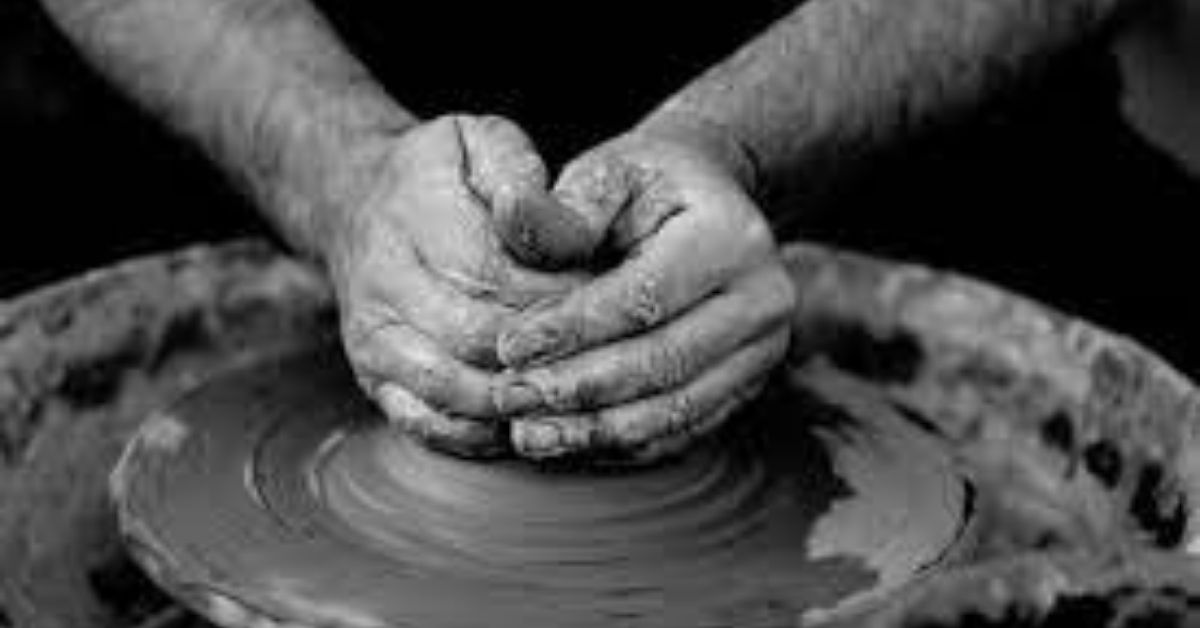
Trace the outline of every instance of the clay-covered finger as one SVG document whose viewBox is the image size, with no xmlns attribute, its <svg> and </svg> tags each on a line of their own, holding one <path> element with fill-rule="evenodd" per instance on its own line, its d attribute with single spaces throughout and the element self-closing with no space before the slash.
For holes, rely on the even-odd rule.
<svg viewBox="0 0 1200 628">
<path fill-rule="evenodd" d="M 696 224 L 696 215 L 684 215 L 675 220 L 617 268 L 570 292 L 558 303 L 522 316 L 516 325 L 502 334 L 498 349 L 500 360 L 510 366 L 517 367 L 570 355 L 591 347 L 639 333 L 658 325 L 711 294 L 749 261 L 742 259 L 744 249 L 762 256 L 761 251 L 728 242 L 726 230 L 739 227 L 717 223 Z M 706 242 L 714 243 L 707 249 Z"/>
<path fill-rule="evenodd" d="M 346 350 L 360 378 L 369 385 L 380 386 L 399 384 L 436 411 L 467 419 L 492 420 L 502 415 L 495 401 L 496 391 L 502 386 L 501 375 L 480 369 L 459 360 L 418 330 L 402 321 L 384 323 L 375 329 L 345 335 Z"/>
<path fill-rule="evenodd" d="M 508 212 L 519 199 L 540 191 L 545 192 L 547 185 L 546 168 L 531 139 L 513 122 L 497 116 L 455 116 L 453 119 L 457 127 L 464 152 L 467 182 L 486 202 L 492 211 Z"/>
<path fill-rule="evenodd" d="M 716 294 L 667 324 L 644 334 L 610 344 L 521 372 L 500 394 L 515 397 L 505 406 L 516 411 L 546 411 L 558 413 L 603 408 L 664 392 L 683 385 L 712 365 L 769 330 L 784 325 L 791 308 L 791 282 L 781 268 L 765 267 L 726 291 Z M 538 405 L 521 408 L 518 401 L 532 400 Z"/>
<path fill-rule="evenodd" d="M 439 412 L 430 407 L 419 398 L 401 386 L 393 384 L 384 384 L 377 388 L 374 397 L 388 419 L 402 430 L 425 443 L 442 450 L 470 457 L 494 455 L 503 452 L 507 447 L 504 425 L 496 423 L 488 424 L 449 416 Z"/>
<path fill-rule="evenodd" d="M 496 221 L 497 231 L 510 253 L 521 263 L 531 267 L 551 271 L 582 267 L 590 261 L 602 235 L 591 231 L 587 222 L 578 214 L 547 192 L 538 191 L 515 201 L 508 212 L 497 212 Z"/>
<path fill-rule="evenodd" d="M 627 164 L 603 149 L 589 153 L 567 165 L 563 170 L 554 186 L 554 195 L 585 221 L 589 231 L 597 240 L 596 245 L 606 235 L 617 218 L 636 197 L 639 183 L 633 171 Z"/>
<path fill-rule="evenodd" d="M 512 442 L 516 451 L 530 458 L 551 458 L 594 455 L 626 457 L 646 448 L 658 439 L 689 437 L 717 426 L 710 418 L 730 399 L 742 400 L 784 355 L 787 347 L 787 331 L 782 329 L 739 351 L 720 364 L 715 365 L 682 389 L 591 413 L 522 419 L 512 423 Z"/>
<path fill-rule="evenodd" d="M 596 239 L 581 216 L 549 194 L 545 167 L 533 143 L 521 129 L 506 119 L 494 116 L 456 117 L 464 152 L 468 186 L 480 199 L 493 217 L 498 235 L 518 261 L 537 268 L 554 269 L 580 264 L 589 257 Z"/>
<path fill-rule="evenodd" d="M 393 295 L 394 300 L 403 299 L 405 318 L 415 327 L 460 359 L 475 365 L 487 367 L 497 365 L 496 340 L 506 319 L 513 314 L 513 309 L 481 293 L 471 294 L 467 287 L 435 274 L 426 268 L 418 268 L 410 282 L 416 290 L 408 295 Z"/>
<path fill-rule="evenodd" d="M 465 286 L 457 285 L 436 273 L 422 257 L 400 236 L 381 228 L 351 267 L 340 271 L 333 279 L 339 286 L 341 306 L 349 334 L 361 334 L 360 327 L 375 327 L 382 321 L 397 320 L 405 321 L 435 341 L 457 358 L 478 365 L 496 365 L 496 339 L 504 319 L 512 314 L 513 310 L 494 299 L 481 298 L 467 292 Z"/>
</svg>

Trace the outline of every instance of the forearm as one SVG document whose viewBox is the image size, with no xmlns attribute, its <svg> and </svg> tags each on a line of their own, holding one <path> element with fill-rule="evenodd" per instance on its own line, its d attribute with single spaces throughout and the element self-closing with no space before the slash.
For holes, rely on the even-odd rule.
<svg viewBox="0 0 1200 628">
<path fill-rule="evenodd" d="M 94 65 L 150 110 L 162 116 L 173 128 L 194 139 L 253 196 L 259 205 L 298 248 L 318 254 L 322 236 L 334 215 L 351 200 L 375 158 L 376 139 L 411 125 L 413 117 L 394 104 L 363 67 L 346 52 L 328 26 L 305 0 L 42 0 L 49 13 Z"/>
<path fill-rule="evenodd" d="M 811 0 L 666 102 L 641 124 L 648 129 L 707 129 L 743 155 L 755 194 L 765 207 L 792 205 L 772 202 L 798 192 L 813 192 L 861 160 L 934 123 L 966 110 L 1071 45 L 1101 30 L 1125 5 L 1143 0 Z"/>
</svg>

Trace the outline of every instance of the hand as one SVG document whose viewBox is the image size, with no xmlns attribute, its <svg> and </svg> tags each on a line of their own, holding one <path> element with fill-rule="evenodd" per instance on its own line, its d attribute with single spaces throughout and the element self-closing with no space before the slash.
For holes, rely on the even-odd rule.
<svg viewBox="0 0 1200 628">
<path fill-rule="evenodd" d="M 395 423 L 435 446 L 468 455 L 498 453 L 508 441 L 502 402 L 522 404 L 521 394 L 496 397 L 505 376 L 497 373 L 496 338 L 504 320 L 532 302 L 567 289 L 571 276 L 540 274 L 516 264 L 503 237 L 510 230 L 516 240 L 538 240 L 536 229 L 518 226 L 528 207 L 527 199 L 547 198 L 545 169 L 528 139 L 511 123 L 495 117 L 451 116 L 426 123 L 385 142 L 370 184 L 359 202 L 339 213 L 322 246 L 339 301 L 343 343 L 361 386 Z"/>
<path fill-rule="evenodd" d="M 719 425 L 757 390 L 769 371 L 785 355 L 795 292 L 767 224 L 727 161 L 697 143 L 636 131 L 589 152 L 568 166 L 556 187 L 556 195 L 590 222 L 592 231 L 605 237 L 600 249 L 616 255 L 620 263 L 550 305 L 525 312 L 500 336 L 499 355 L 519 376 L 512 394 L 536 401 L 512 428 L 513 446 L 530 458 L 590 454 L 646 460 L 666 455 Z"/>
</svg>

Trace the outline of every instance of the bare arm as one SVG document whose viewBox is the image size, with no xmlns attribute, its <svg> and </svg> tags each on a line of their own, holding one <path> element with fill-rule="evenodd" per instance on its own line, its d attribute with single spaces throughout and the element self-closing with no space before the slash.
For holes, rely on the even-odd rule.
<svg viewBox="0 0 1200 628">
<path fill-rule="evenodd" d="M 1071 45 L 1099 32 L 1126 6 L 1141 0 L 810 0 L 731 57 L 668 100 L 642 123 L 641 128 L 717 138 L 718 151 L 735 157 L 731 163 L 768 213 L 791 204 L 778 202 L 780 197 L 817 187 L 852 163 L 938 120 L 970 107 Z"/>
<path fill-rule="evenodd" d="M 1065 48 L 1104 27 L 1128 0 L 810 0 L 732 57 L 667 101 L 633 130 L 594 148 L 565 167 L 555 189 L 621 257 L 612 269 L 548 307 L 528 313 L 500 338 L 500 357 L 519 372 L 528 388 L 540 391 L 553 413 L 515 424 L 514 444 L 532 455 L 554 455 L 603 443 L 643 459 L 664 454 L 721 425 L 786 355 L 796 294 L 772 234 L 800 213 L 784 213 L 797 193 L 810 196 L 859 158 L 868 157 L 925 126 L 971 106 Z"/>
<path fill-rule="evenodd" d="M 295 245 L 313 254 L 330 217 L 363 187 L 362 180 L 378 159 L 378 139 L 415 124 L 413 117 L 391 101 L 363 67 L 345 51 L 330 28 L 306 0 L 42 0 L 48 12 L 95 66 L 149 109 L 161 115 L 176 130 L 199 141 L 206 151 L 244 186 Z"/>
</svg>

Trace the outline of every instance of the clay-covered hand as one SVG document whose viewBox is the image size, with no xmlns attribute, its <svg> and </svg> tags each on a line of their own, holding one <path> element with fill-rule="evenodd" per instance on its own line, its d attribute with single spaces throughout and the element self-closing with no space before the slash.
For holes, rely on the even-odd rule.
<svg viewBox="0 0 1200 628">
<path fill-rule="evenodd" d="M 635 131 L 593 149 L 566 167 L 555 188 L 556 195 L 590 221 L 592 232 L 604 235 L 598 249 L 616 264 L 554 302 L 525 312 L 500 336 L 500 358 L 520 376 L 515 394 L 527 399 L 529 388 L 537 392 L 538 409 L 513 425 L 512 442 L 519 453 L 537 458 L 595 454 L 644 461 L 673 452 L 717 426 L 759 389 L 769 370 L 785 355 L 789 337 L 788 319 L 795 293 L 769 226 L 748 193 L 737 168 L 722 153 L 672 135 Z"/>
<path fill-rule="evenodd" d="M 536 273 L 515 262 L 497 226 L 513 224 L 527 198 L 548 198 L 545 168 L 526 136 L 514 124 L 495 117 L 447 116 L 420 125 L 385 143 L 362 199 L 341 212 L 324 239 L 324 254 L 339 302 L 343 343 L 360 384 L 393 421 L 435 446 L 471 456 L 495 453 L 507 443 L 507 429 L 495 393 L 501 381 L 495 347 L 502 322 L 528 303 L 563 290 L 570 276 Z"/>
</svg>

